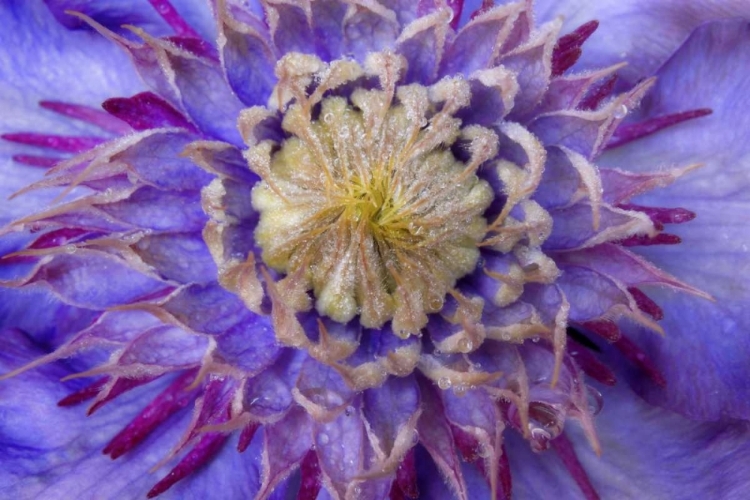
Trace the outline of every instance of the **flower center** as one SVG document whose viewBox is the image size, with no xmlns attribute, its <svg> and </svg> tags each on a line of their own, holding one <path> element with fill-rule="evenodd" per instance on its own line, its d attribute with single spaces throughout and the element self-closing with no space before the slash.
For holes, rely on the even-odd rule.
<svg viewBox="0 0 750 500">
<path fill-rule="evenodd" d="M 404 61 L 392 54 L 372 54 L 363 68 L 351 61 L 336 61 L 329 66 L 310 56 L 293 53 L 280 62 L 277 97 L 290 96 L 281 126 L 288 135 L 274 154 L 268 141 L 253 145 L 246 155 L 251 166 L 263 179 L 252 191 L 253 206 L 261 214 L 255 237 L 266 265 L 293 278 L 298 287 L 313 291 L 317 312 L 344 324 L 358 316 L 362 326 L 378 329 L 391 319 L 394 332 L 403 336 L 416 333 L 427 324 L 427 314 L 439 311 L 457 280 L 474 269 L 479 257 L 478 245 L 486 236 L 487 224 L 482 215 L 494 197 L 490 186 L 475 175 L 479 165 L 495 153 L 497 138 L 493 132 L 476 126 L 464 127 L 454 113 L 469 102 L 469 85 L 461 79 L 445 79 L 428 88 L 420 85 L 396 86 Z M 466 162 L 459 161 L 451 150 L 464 145 L 471 154 Z M 367 76 L 378 76 L 381 88 L 367 87 Z M 320 82 L 310 93 L 309 82 Z M 342 93 L 344 84 L 355 90 Z"/>
</svg>

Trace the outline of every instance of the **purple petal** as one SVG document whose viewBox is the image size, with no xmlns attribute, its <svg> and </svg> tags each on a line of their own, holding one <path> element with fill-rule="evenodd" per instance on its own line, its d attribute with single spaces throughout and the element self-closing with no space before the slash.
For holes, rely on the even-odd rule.
<svg viewBox="0 0 750 500">
<path fill-rule="evenodd" d="M 750 330 L 750 311 L 746 305 L 750 300 L 750 272 L 748 218 L 750 211 L 750 183 L 743 131 L 749 127 L 750 83 L 743 63 L 750 58 L 750 29 L 747 22 L 734 20 L 711 23 L 699 28 L 673 57 L 659 70 L 659 78 L 652 95 L 644 101 L 643 116 L 660 115 L 696 107 L 710 107 L 715 111 L 712 115 L 675 126 L 606 153 L 601 160 L 606 164 L 640 167 L 643 161 L 682 165 L 701 162 L 706 165 L 667 188 L 636 199 L 637 203 L 651 206 L 686 207 L 697 214 L 695 221 L 669 229 L 684 241 L 676 246 L 639 248 L 639 253 L 666 272 L 686 278 L 690 284 L 714 297 L 716 302 L 657 291 L 646 290 L 664 309 L 665 318 L 661 323 L 668 335 L 660 340 L 642 334 L 636 338 L 649 352 L 667 380 L 667 389 L 659 397 L 652 388 L 644 388 L 650 400 L 695 418 L 716 419 L 726 416 L 749 418 L 750 408 L 746 397 L 747 373 L 743 361 L 750 353 L 750 341 L 741 333 Z"/>
<path fill-rule="evenodd" d="M 380 449 L 387 454 L 391 453 L 399 433 L 407 425 L 419 408 L 419 391 L 415 379 L 411 377 L 400 378 L 394 377 L 389 377 L 383 386 L 365 391 L 363 398 L 364 404 L 363 415 L 370 428 L 377 438 Z"/>
<path fill-rule="evenodd" d="M 745 423 L 727 421 L 716 423 L 698 423 L 665 410 L 652 407 L 637 399 L 622 385 L 603 391 L 606 404 L 597 419 L 597 426 L 602 442 L 602 454 L 599 458 L 588 448 L 578 430 L 570 426 L 570 436 L 576 445 L 576 452 L 594 487 L 603 498 L 745 498 L 750 494 L 745 465 L 750 457 L 750 434 Z"/>
<path fill-rule="evenodd" d="M 707 21 L 733 17 L 750 17 L 750 6 L 744 0 L 731 0 L 719 2 L 705 1 L 685 2 L 678 0 L 631 0 L 626 2 L 614 0 L 591 2 L 587 0 L 536 0 L 535 9 L 540 21 L 550 20 L 562 14 L 565 20 L 563 32 L 568 32 L 591 20 L 599 20 L 600 27 L 583 47 L 583 54 L 575 68 L 590 69 L 601 67 L 625 60 L 629 63 L 619 74 L 626 88 L 639 80 L 652 74 L 688 36 L 694 28 Z"/>
<path fill-rule="evenodd" d="M 198 29 L 202 35 L 210 39 L 214 38 L 215 29 L 211 22 L 210 11 L 205 3 L 186 0 L 173 0 L 169 2 L 175 9 L 166 16 L 162 17 L 154 4 L 163 4 L 167 2 L 154 2 L 143 0 L 135 0 L 131 2 L 121 2 L 117 0 L 44 0 L 52 13 L 61 24 L 72 29 L 88 28 L 80 20 L 66 13 L 69 10 L 83 13 L 110 29 L 117 31 L 125 24 L 136 25 L 156 35 L 169 35 L 174 33 L 176 25 L 183 24 L 182 30 Z"/>
<path fill-rule="evenodd" d="M 145 263 L 155 268 L 163 278 L 184 283 L 197 282 L 207 282 L 216 278 L 217 270 L 199 232 L 178 233 L 147 235 L 141 239 L 134 245 L 134 249 Z"/>
<path fill-rule="evenodd" d="M 278 483 L 290 474 L 298 466 L 313 444 L 311 419 L 300 406 L 292 410 L 280 421 L 264 428 L 264 436 L 265 440 L 263 452 L 263 481 L 259 494 L 266 495 L 270 493 Z"/>
<path fill-rule="evenodd" d="M 275 82 L 274 69 L 274 56 L 270 42 L 263 34 L 265 28 L 259 20 L 247 16 L 255 25 L 244 24 L 239 19 L 235 19 L 226 12 L 217 12 L 219 17 L 221 33 L 226 37 L 226 42 L 220 47 L 223 57 L 223 63 L 229 84 L 245 105 L 263 105 L 269 96 Z"/>
<path fill-rule="evenodd" d="M 327 423 L 315 423 L 313 427 L 313 436 L 323 477 L 323 484 L 342 498 L 349 497 L 346 493 L 347 489 L 351 489 L 351 481 L 365 469 L 364 457 L 365 439 L 364 425 L 360 415 L 359 403 L 351 412 L 341 413 L 334 421 Z"/>
<path fill-rule="evenodd" d="M 169 420 L 149 437 L 146 441 L 123 460 L 114 461 L 99 452 L 109 440 L 137 414 L 165 384 L 159 382 L 138 388 L 120 397 L 117 404 L 107 405 L 91 417 L 85 417 L 85 407 L 60 408 L 55 403 L 69 391 L 58 380 L 69 373 L 59 362 L 0 382 L 0 409 L 4 416 L 0 430 L 3 467 L 0 473 L 0 482 L 6 494 L 19 498 L 37 498 L 47 496 L 55 498 L 75 497 L 85 490 L 101 498 L 113 498 L 124 495 L 145 495 L 155 478 L 145 472 L 158 461 L 160 455 L 152 453 L 154 448 L 168 450 L 181 431 L 179 419 Z M 0 336 L 0 370 L 4 373 L 43 354 L 20 332 L 6 329 Z M 61 461 L 68 465 L 64 468 L 58 467 Z"/>
<path fill-rule="evenodd" d="M 60 114 L 40 107 L 40 101 L 65 97 L 65 102 L 83 104 L 94 107 L 113 94 L 132 94 L 142 89 L 143 85 L 125 57 L 109 42 L 98 35 L 86 32 L 71 32 L 58 24 L 41 1 L 4 3 L 2 8 L 4 27 L 0 32 L 0 45 L 14 50 L 4 50 L 0 58 L 0 105 L 4 114 L 0 133 L 13 133 L 31 131 L 50 134 L 83 135 L 100 132 L 98 128 L 81 121 L 73 121 Z M 40 193 L 25 197 L 11 204 L 6 200 L 9 195 L 40 176 L 42 172 L 18 165 L 10 160 L 12 155 L 39 152 L 0 140 L 0 223 L 21 216 L 50 200 L 55 194 Z M 102 68 L 87 74 L 87 78 L 80 78 L 81 68 Z"/>
<path fill-rule="evenodd" d="M 47 286 L 66 303 L 97 309 L 101 309 L 130 302 L 156 291 L 166 288 L 165 284 L 131 269 L 122 261 L 108 254 L 83 250 L 79 250 L 78 255 L 58 254 L 48 261 L 36 266 L 32 274 L 23 279 L 23 284 L 41 283 Z M 110 278 L 102 283 L 101 276 L 107 276 Z"/>
</svg>

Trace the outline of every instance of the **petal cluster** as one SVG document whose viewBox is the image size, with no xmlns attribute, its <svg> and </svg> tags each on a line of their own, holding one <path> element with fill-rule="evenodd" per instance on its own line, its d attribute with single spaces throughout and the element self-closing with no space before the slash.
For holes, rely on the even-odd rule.
<svg viewBox="0 0 750 500">
<path fill-rule="evenodd" d="M 22 163 L 49 168 L 45 177 L 19 192 L 59 187 L 58 203 L 10 223 L 2 234 L 21 233 L 25 243 L 3 259 L 12 267 L 1 283 L 9 288 L 47 288 L 76 325 L 55 349 L 6 374 L 4 379 L 64 358 L 79 357 L 83 366 L 73 377 L 93 380 L 58 403 L 66 407 L 92 399 L 89 413 L 119 403 L 126 393 L 148 384 L 154 396 L 102 449 L 114 459 L 137 451 L 173 417 L 193 408 L 182 433 L 162 457 L 171 467 L 147 494 L 156 497 L 221 454 L 231 436 L 240 453 L 251 447 L 261 473 L 243 494 L 265 499 L 299 481 L 301 498 L 315 498 L 321 489 L 337 499 L 416 498 L 423 471 L 436 467 L 448 486 L 441 494 L 470 499 L 473 474 L 483 476 L 492 498 L 509 498 L 512 486 L 505 438 L 515 432 L 535 453 L 554 448 L 586 498 L 597 497 L 566 435 L 566 425 L 576 419 L 595 452 L 601 450 L 594 423 L 602 397 L 586 380 L 614 385 L 614 370 L 598 357 L 598 343 L 612 344 L 621 358 L 662 385 L 664 376 L 620 326 L 626 323 L 661 333 L 662 309 L 640 288 L 655 284 L 709 299 L 707 295 L 652 265 L 630 247 L 680 243 L 664 227 L 689 221 L 696 215 L 683 208 L 646 207 L 630 202 L 633 197 L 671 183 L 697 166 L 641 173 L 595 165 L 602 152 L 708 112 L 694 109 L 647 123 L 622 124 L 655 83 L 647 78 L 622 94 L 612 93 L 617 66 L 580 73 L 569 72 L 597 24 L 590 23 L 561 38 L 561 20 L 535 26 L 531 1 L 493 7 L 488 1 L 459 27 L 462 2 L 261 1 L 258 10 L 221 0 L 215 2 L 216 40 L 202 39 L 172 8 L 158 10 L 177 35 L 159 37 L 137 26 L 108 27 L 81 13 L 71 14 L 126 51 L 150 91 L 106 100 L 101 111 L 61 102 L 47 104 L 55 112 L 99 127 L 97 135 L 69 137 L 22 131 L 3 138 L 56 153 L 16 157 Z"/>
</svg>

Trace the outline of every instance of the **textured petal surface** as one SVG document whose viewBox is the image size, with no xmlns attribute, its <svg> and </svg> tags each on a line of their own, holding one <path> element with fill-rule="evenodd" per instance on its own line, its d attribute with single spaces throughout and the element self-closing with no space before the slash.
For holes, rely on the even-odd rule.
<svg viewBox="0 0 750 500">
<path fill-rule="evenodd" d="M 601 499 L 641 499 L 664 500 L 678 498 L 745 498 L 750 490 L 746 478 L 746 461 L 749 453 L 747 424 L 738 422 L 716 423 L 700 423 L 686 419 L 667 410 L 651 407 L 639 400 L 624 386 L 620 385 L 602 392 L 606 401 L 604 409 L 597 419 L 597 430 L 602 439 L 602 453 L 600 457 L 593 453 L 579 429 L 570 425 L 569 435 L 575 445 L 576 453 Z M 561 490 L 567 492 L 560 498 L 571 499 L 583 499 L 559 458 L 555 453 L 534 454 L 515 436 L 509 436 L 507 443 L 512 469 L 514 498 L 545 498 L 560 497 Z"/>
<path fill-rule="evenodd" d="M 750 430 L 745 422 L 700 423 L 686 419 L 669 411 L 649 406 L 636 398 L 622 386 L 603 391 L 606 404 L 596 423 L 602 440 L 602 456 L 598 457 L 590 451 L 577 430 L 571 430 L 572 438 L 580 443 L 576 451 L 590 478 L 602 498 L 647 498 L 655 500 L 681 498 L 716 498 L 735 499 L 746 498 L 750 493 L 750 484 L 747 480 L 747 463 L 750 456 Z"/>
<path fill-rule="evenodd" d="M 561 14 L 566 21 L 562 32 L 568 32 L 589 21 L 598 20 L 601 27 L 590 39 L 576 68 L 587 69 L 602 67 L 621 61 L 627 61 L 629 65 L 619 72 L 620 77 L 629 85 L 654 73 L 659 67 L 680 45 L 696 27 L 707 21 L 735 17 L 750 17 L 750 5 L 742 0 L 730 0 L 720 1 L 700 0 L 685 2 L 678 0 L 632 0 L 625 2 L 614 0 L 599 1 L 583 0 L 539 0 L 535 2 L 538 20 L 549 20 Z"/>
<path fill-rule="evenodd" d="M 148 472 L 163 456 L 153 450 L 167 450 L 177 441 L 189 417 L 189 411 L 184 410 L 171 417 L 133 451 L 114 461 L 101 453 L 107 442 L 132 419 L 165 384 L 161 381 L 135 389 L 119 398 L 116 403 L 106 405 L 90 417 L 85 417 L 85 407 L 61 408 L 55 403 L 71 391 L 58 380 L 72 372 L 63 363 L 55 363 L 37 371 L 28 372 L 0 385 L 0 410 L 4 415 L 0 431 L 1 456 L 5 465 L 0 472 L 0 485 L 5 493 L 16 498 L 93 498 L 105 500 L 120 498 L 142 498 L 165 471 L 161 469 L 153 475 Z M 256 492 L 259 485 L 259 463 L 252 457 L 257 457 L 261 440 L 257 437 L 245 454 L 236 453 L 236 437 L 227 444 L 212 463 L 196 472 L 189 483 L 179 483 L 160 498 L 210 498 L 218 481 L 227 498 L 246 498 Z M 0 333 L 0 366 L 4 372 L 42 354 L 29 338 L 16 330 L 5 330 Z"/>
<path fill-rule="evenodd" d="M 51 174 L 30 186 L 9 216 L 36 211 L 0 234 L 0 285 L 22 290 L 0 290 L 0 378 L 0 435 L 0 488 L 18 498 L 222 498 L 374 500 L 389 498 L 585 498 L 744 498 L 746 478 L 750 381 L 746 374 L 748 316 L 748 160 L 746 142 L 750 48 L 748 23 L 735 20 L 703 25 L 666 61 L 697 21 L 740 11 L 737 3 L 694 3 L 681 11 L 672 0 L 596 6 L 574 1 L 538 4 L 546 24 L 535 24 L 534 1 L 282 0 L 137 0 L 128 6 L 105 0 L 52 0 L 26 3 L 12 0 L 0 9 L 11 17 L 9 34 L 0 34 L 0 88 L 11 112 L 0 141 L 0 155 L 37 168 L 2 170 L 14 177 L 0 191 L 19 188 L 51 166 Z M 404 313 L 370 321 L 368 307 L 391 307 L 362 287 L 347 319 L 327 317 L 324 295 L 338 308 L 337 288 L 349 280 L 357 226 L 367 234 L 377 225 L 388 238 L 376 245 L 382 260 L 396 237 L 396 264 L 381 269 L 361 237 L 359 267 L 373 269 L 370 281 L 405 293 L 389 296 Z M 453 238 L 428 226 L 451 226 L 463 203 L 444 187 L 487 182 L 489 192 L 468 227 L 466 248 L 441 253 Z M 594 72 L 568 73 L 599 23 L 569 23 L 605 8 L 609 32 L 577 67 L 609 66 Z M 307 211 L 324 195 L 339 230 L 295 235 L 301 226 L 330 220 Z M 439 155 L 464 173 L 433 192 L 430 168 Z M 396 134 L 420 155 L 420 171 L 401 172 Z M 275 192 L 301 202 L 300 215 L 268 216 Z M 412 221 L 413 210 L 395 202 L 405 191 L 417 206 L 428 198 L 434 217 Z M 51 207 L 33 193 L 48 187 L 74 190 L 64 202 Z M 420 299 L 431 317 L 406 331 L 399 324 Z M 416 267 L 449 279 L 436 297 L 432 282 L 400 272 Z M 686 114 L 695 118 L 633 143 L 639 132 Z M 292 237 L 279 251 L 290 256 L 274 266 L 268 245 L 284 233 Z M 340 213 L 334 187 L 346 162 L 344 208 Z M 606 407 L 582 374 L 608 385 Z M 636 63 L 616 82 L 622 56 Z M 411 253 L 435 241 L 436 254 Z M 643 39 L 622 43 L 622 28 Z M 454 262 L 465 261 L 466 270 L 447 275 Z M 63 13 L 69 7 L 83 12 L 72 20 Z M 320 249 L 337 256 L 320 264 Z M 553 13 L 567 7 L 569 24 Z M 675 296 L 666 287 L 696 294 Z M 387 165 L 383 179 L 370 174 Z"/>
<path fill-rule="evenodd" d="M 689 207 L 699 215 L 695 221 L 669 229 L 682 238 L 684 244 L 639 251 L 651 261 L 672 275 L 685 277 L 688 283 L 710 294 L 717 300 L 713 303 L 693 297 L 655 290 L 652 297 L 665 306 L 665 318 L 662 325 L 667 334 L 664 339 L 640 334 L 643 347 L 652 353 L 667 380 L 667 395 L 652 393 L 648 400 L 680 411 L 694 418 L 715 419 L 724 416 L 750 418 L 750 405 L 746 396 L 749 386 L 746 364 L 750 351 L 750 311 L 746 306 L 750 298 L 750 192 L 750 160 L 742 136 L 750 126 L 750 117 L 745 110 L 750 106 L 750 76 L 743 65 L 750 57 L 750 24 L 744 21 L 724 21 L 705 25 L 697 30 L 686 43 L 661 69 L 656 87 L 643 106 L 643 116 L 661 115 L 696 106 L 713 108 L 713 114 L 694 123 L 684 123 L 673 128 L 668 147 L 663 141 L 666 131 L 610 151 L 602 157 L 601 164 L 637 168 L 648 162 L 670 166 L 701 162 L 704 166 L 665 189 L 638 198 L 639 203 Z"/>
<path fill-rule="evenodd" d="M 63 97 L 69 102 L 97 107 L 107 96 L 133 94 L 143 87 L 125 56 L 114 46 L 96 34 L 85 32 L 71 32 L 59 25 L 41 1 L 17 1 L 13 0 L 0 6 L 4 27 L 0 32 L 0 45 L 10 48 L 0 52 L 0 106 L 3 110 L 3 119 L 0 125 L 0 133 L 30 130 L 48 133 L 62 133 L 66 135 L 91 134 L 97 128 L 79 121 L 64 120 L 61 115 L 39 107 L 39 100 Z M 7 197 L 38 177 L 41 173 L 10 161 L 11 155 L 35 150 L 0 140 L 0 224 L 36 208 L 35 203 L 43 203 L 52 198 L 46 194 L 33 195 L 12 204 L 7 201 Z M 79 78 L 80 68 L 97 68 L 88 72 L 86 80 Z"/>
</svg>

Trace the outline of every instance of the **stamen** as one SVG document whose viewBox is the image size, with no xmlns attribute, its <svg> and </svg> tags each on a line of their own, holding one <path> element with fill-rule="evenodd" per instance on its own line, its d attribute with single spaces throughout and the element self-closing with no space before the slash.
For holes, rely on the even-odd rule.
<svg viewBox="0 0 750 500">
<path fill-rule="evenodd" d="M 615 342 L 622 336 L 618 326 L 613 321 L 605 319 L 601 319 L 599 320 L 595 320 L 584 322 L 580 325 L 610 342 Z"/>
<path fill-rule="evenodd" d="M 168 127 L 181 127 L 197 133 L 197 129 L 183 115 L 162 98 L 150 92 L 143 92 L 128 98 L 112 98 L 105 101 L 102 106 L 107 112 L 125 122 L 137 131 L 141 131 L 155 128 Z"/>
<path fill-rule="evenodd" d="M 599 500 L 599 496 L 591 482 L 584 468 L 578 459 L 572 444 L 565 434 L 563 433 L 551 442 L 552 446 L 575 481 L 581 490 L 586 500 Z"/>
<path fill-rule="evenodd" d="M 110 387 L 109 389 L 103 392 L 100 391 L 99 396 L 92 406 L 87 410 L 87 415 L 91 415 L 105 404 L 113 400 L 128 391 L 152 381 L 156 377 L 132 378 L 126 378 L 118 377 Z"/>
<path fill-rule="evenodd" d="M 64 227 L 63 228 L 51 231 L 40 236 L 28 247 L 31 249 L 40 249 L 58 247 L 72 242 L 79 239 L 79 237 L 91 233 L 88 229 Z"/>
<path fill-rule="evenodd" d="M 103 377 L 89 385 L 65 397 L 58 401 L 57 405 L 61 407 L 75 406 L 76 405 L 93 398 L 99 393 L 101 389 L 108 381 L 110 377 Z"/>
<path fill-rule="evenodd" d="M 618 244 L 626 247 L 637 246 L 668 245 L 680 244 L 682 241 L 679 236 L 667 233 L 659 233 L 654 236 L 642 235 L 635 235 L 619 241 Z"/>
<path fill-rule="evenodd" d="M 71 153 L 80 153 L 88 150 L 104 142 L 103 138 L 80 136 L 81 137 L 63 136 L 48 134 L 24 133 L 10 133 L 0 135 L 1 138 L 11 142 Z"/>
<path fill-rule="evenodd" d="M 607 96 L 609 96 L 612 92 L 617 79 L 617 75 L 612 75 L 594 89 L 590 90 L 587 94 L 581 101 L 578 106 L 578 109 L 583 110 L 593 110 L 597 108 Z"/>
<path fill-rule="evenodd" d="M 691 221 L 696 217 L 696 213 L 683 208 L 673 208 L 649 207 L 631 204 L 621 204 L 617 207 L 626 210 L 634 210 L 644 213 L 649 216 L 654 223 L 671 224 L 679 224 Z"/>
<path fill-rule="evenodd" d="M 626 336 L 622 335 L 618 341 L 614 342 L 615 347 L 624 355 L 626 359 L 632 363 L 645 373 L 653 382 L 662 387 L 666 387 L 666 380 L 662 374 L 651 360 L 642 349 Z"/>
<path fill-rule="evenodd" d="M 194 472 L 210 460 L 221 448 L 230 435 L 219 433 L 208 433 L 202 437 L 196 446 L 192 448 L 184 458 L 161 480 L 146 494 L 148 499 L 154 498 L 166 491 L 178 482 Z"/>
<path fill-rule="evenodd" d="M 419 491 L 417 481 L 415 452 L 413 448 L 406 453 L 399 466 L 396 472 L 396 477 L 391 490 L 391 498 L 402 498 L 415 499 L 419 498 Z"/>
<path fill-rule="evenodd" d="M 663 311 L 660 306 L 637 287 L 629 287 L 627 290 L 633 297 L 638 308 L 642 311 L 650 315 L 656 321 L 663 319 L 664 315 Z"/>
<path fill-rule="evenodd" d="M 137 416 L 119 433 L 111 440 L 103 450 L 104 454 L 110 455 L 112 459 L 116 459 L 133 448 L 142 441 L 171 415 L 194 400 L 197 394 L 197 390 L 187 391 L 195 376 L 197 370 L 190 370 L 179 377 L 166 389 L 160 394 Z"/>
<path fill-rule="evenodd" d="M 604 149 L 612 149 L 649 135 L 653 134 L 665 128 L 693 119 L 709 115 L 713 112 L 711 109 L 703 108 L 652 118 L 643 122 L 631 124 L 624 124 L 619 126 Z"/>
<path fill-rule="evenodd" d="M 95 125 L 105 131 L 120 135 L 130 132 L 130 128 L 119 120 L 100 110 L 86 106 L 56 101 L 42 101 L 38 104 L 43 108 L 73 119 L 80 120 Z"/>
<path fill-rule="evenodd" d="M 244 452 L 250 444 L 256 432 L 260 426 L 260 424 L 256 422 L 251 422 L 244 427 L 240 434 L 238 442 L 237 448 L 240 453 Z"/>
<path fill-rule="evenodd" d="M 594 20 L 581 25 L 572 32 L 560 38 L 554 48 L 552 56 L 552 76 L 559 76 L 575 64 L 582 54 L 582 44 L 595 32 L 599 25 L 598 21 Z"/>
<path fill-rule="evenodd" d="M 302 460 L 300 467 L 301 475 L 301 482 L 297 497 L 297 500 L 316 500 L 322 486 L 320 466 L 315 449 L 310 449 Z"/>
<path fill-rule="evenodd" d="M 49 168 L 64 160 L 64 158 L 47 157 L 31 155 L 15 155 L 11 157 L 15 162 L 35 167 Z"/>
<path fill-rule="evenodd" d="M 614 386 L 616 382 L 616 377 L 612 370 L 606 365 L 597 359 L 591 351 L 576 342 L 576 341 L 569 338 L 567 346 L 567 352 L 573 358 L 580 369 L 587 375 L 593 379 L 605 385 Z"/>
</svg>

